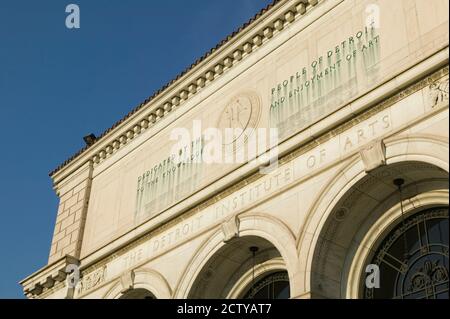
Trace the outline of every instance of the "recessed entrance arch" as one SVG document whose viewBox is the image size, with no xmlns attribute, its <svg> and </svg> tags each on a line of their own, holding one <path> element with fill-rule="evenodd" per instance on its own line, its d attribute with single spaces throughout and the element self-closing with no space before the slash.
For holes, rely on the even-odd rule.
<svg viewBox="0 0 450 319">
<path fill-rule="evenodd" d="M 407 219 L 403 219 L 390 232 L 382 236 L 383 240 L 376 249 L 372 251 L 366 260 L 366 267 L 377 267 L 377 286 L 373 285 L 374 281 L 369 281 L 370 287 L 365 284 L 364 280 L 360 280 L 361 298 L 374 299 L 449 299 L 449 238 L 448 207 L 435 207 L 415 213 Z"/>
<path fill-rule="evenodd" d="M 124 293 L 119 299 L 156 299 L 156 298 L 151 292 L 147 290 L 142 288 L 137 288 L 139 289 L 132 289 Z"/>
<path fill-rule="evenodd" d="M 427 209 L 439 207 L 448 207 L 448 172 L 432 164 L 414 161 L 398 162 L 383 166 L 368 173 L 360 170 L 360 161 L 355 161 L 344 170 L 345 182 L 339 179 L 326 190 L 328 199 L 322 198 L 316 209 L 315 214 L 320 221 L 310 225 L 316 229 L 308 231 L 315 235 L 310 239 L 309 268 L 310 272 L 309 283 L 312 298 L 364 298 L 363 288 L 365 276 L 365 266 L 386 236 L 396 227 L 403 218 L 408 218 Z M 393 182 L 397 177 L 406 180 L 403 189 L 403 210 L 400 204 L 400 194 Z M 333 195 L 332 189 L 334 184 L 341 191 Z M 353 179 L 349 179 L 350 174 L 354 174 Z"/>
<path fill-rule="evenodd" d="M 129 274 L 123 274 L 131 280 L 125 284 L 119 277 L 111 286 L 111 287 L 103 297 L 103 299 L 172 299 L 172 291 L 166 279 L 158 272 L 152 269 L 142 268 L 132 270 Z"/>
<path fill-rule="evenodd" d="M 230 241 L 217 251 L 203 267 L 195 281 L 189 293 L 188 298 L 196 299 L 211 298 L 215 299 L 228 298 L 278 298 L 290 298 L 290 292 L 289 278 L 286 267 L 278 250 L 268 241 L 260 237 L 254 236 L 245 236 Z"/>
<path fill-rule="evenodd" d="M 254 269 L 256 280 L 260 279 L 259 274 L 263 275 L 278 271 L 286 271 L 289 277 L 290 291 L 290 296 L 296 296 L 299 285 L 296 273 L 298 266 L 298 258 L 295 246 L 295 238 L 290 228 L 277 218 L 264 214 L 252 212 L 247 212 L 231 218 L 238 220 L 238 237 L 226 242 L 224 234 L 220 226 L 208 237 L 198 249 L 189 262 L 189 266 L 185 269 L 175 290 L 174 295 L 175 299 L 198 298 L 242 298 L 253 276 L 250 247 L 255 246 L 259 248 Z M 204 276 L 212 278 L 213 272 L 216 276 L 220 271 L 212 269 L 211 265 L 216 265 L 222 270 L 219 260 L 224 253 L 240 255 L 231 257 L 235 263 L 231 264 L 231 268 L 223 267 L 229 280 L 218 288 L 207 288 L 212 284 L 204 284 Z M 233 265 L 238 268 L 232 272 Z M 205 285 L 203 291 L 198 287 Z M 234 275 L 239 271 L 240 276 Z M 236 247 L 229 251 L 229 247 Z"/>
</svg>

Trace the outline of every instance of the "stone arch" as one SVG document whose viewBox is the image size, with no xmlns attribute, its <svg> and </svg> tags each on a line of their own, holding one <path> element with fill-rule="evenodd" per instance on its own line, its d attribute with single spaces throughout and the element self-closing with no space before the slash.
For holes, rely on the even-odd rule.
<svg viewBox="0 0 450 319">
<path fill-rule="evenodd" d="M 313 206 L 308 212 L 306 221 L 298 236 L 297 246 L 300 264 L 299 272 L 301 279 L 303 293 L 308 293 L 317 298 L 330 296 L 324 296 L 319 293 L 313 294 L 317 287 L 313 287 L 311 281 L 317 265 L 313 265 L 313 260 L 321 246 L 326 245 L 332 235 L 325 232 L 333 232 L 329 225 L 331 219 L 336 219 L 337 214 L 346 214 L 345 207 L 342 203 L 346 196 L 356 189 L 356 195 L 361 191 L 360 186 L 372 177 L 377 178 L 386 173 L 386 169 L 398 169 L 407 163 L 420 166 L 431 171 L 439 170 L 441 180 L 433 180 L 422 177 L 420 182 L 411 186 L 406 196 L 410 199 L 411 205 L 414 205 L 413 200 L 420 193 L 434 192 L 447 189 L 448 193 L 448 140 L 441 137 L 421 135 L 406 135 L 399 137 L 388 138 L 384 141 L 385 149 L 386 165 L 366 174 L 362 158 L 357 154 L 346 161 L 338 172 L 326 185 L 317 197 Z M 371 208 L 374 214 L 381 214 L 396 204 L 398 200 L 395 195 L 395 186 L 386 184 L 387 188 L 392 187 L 391 194 L 385 194 L 383 201 Z M 344 285 L 339 282 L 333 287 L 321 287 L 325 290 L 334 290 L 334 297 L 346 297 L 348 292 L 342 291 Z M 349 249 L 355 249 L 359 245 L 352 243 L 353 248 L 337 245 L 333 248 L 336 259 L 342 258 L 339 254 L 347 254 Z M 342 271 L 342 265 L 336 267 L 336 272 Z M 335 277 L 344 275 L 335 273 Z"/>
<path fill-rule="evenodd" d="M 373 248 L 378 247 L 380 243 L 391 230 L 395 226 L 401 223 L 402 219 L 402 214 L 399 201 L 387 211 L 379 218 L 365 231 L 357 233 L 359 245 L 353 245 L 352 250 L 352 258 L 347 260 L 347 266 L 348 272 L 346 285 L 346 289 L 342 292 L 347 299 L 358 299 L 361 295 L 361 278 L 364 271 L 363 267 L 368 259 L 375 252 Z M 448 190 L 435 190 L 419 194 L 415 197 L 413 202 L 406 202 L 403 209 L 405 216 L 410 216 L 427 209 L 431 207 L 448 206 L 449 198 L 449 194 Z"/>
<path fill-rule="evenodd" d="M 274 251 L 276 250 L 283 261 L 285 266 L 281 269 L 285 268 L 289 275 L 291 291 L 291 296 L 295 296 L 297 284 L 293 275 L 298 264 L 295 246 L 295 237 L 289 228 L 279 220 L 271 216 L 265 214 L 249 213 L 245 213 L 231 218 L 238 218 L 238 228 L 239 236 L 236 238 L 258 238 L 273 246 L 274 250 L 269 252 L 271 258 L 275 258 Z M 184 272 L 174 293 L 175 298 L 180 299 L 185 299 L 189 297 L 195 282 L 199 277 L 208 262 L 222 249 L 230 242 L 224 243 L 225 236 L 222 230 L 218 229 L 207 239 L 203 243 L 198 249 L 190 261 L 188 267 Z"/>
<path fill-rule="evenodd" d="M 227 299 L 238 299 L 242 297 L 242 293 L 246 287 L 247 287 L 251 284 L 253 279 L 253 274 L 257 278 L 263 276 L 268 273 L 283 270 L 287 270 L 284 262 L 280 256 L 279 258 L 275 258 L 264 262 L 257 265 L 254 269 L 250 269 L 239 278 L 234 285 L 228 294 Z"/>
<path fill-rule="evenodd" d="M 401 162 L 411 161 L 429 163 L 446 171 L 449 172 L 449 155 L 448 138 L 441 137 L 433 135 L 417 134 L 411 134 L 403 136 L 396 136 L 383 140 L 386 148 L 386 164 L 391 164 Z"/>
<path fill-rule="evenodd" d="M 143 268 L 139 268 L 127 274 L 122 275 L 130 278 L 130 280 L 126 287 L 122 278 L 117 279 L 107 293 L 102 297 L 105 299 L 119 299 L 127 291 L 140 289 L 141 290 L 146 290 L 157 299 L 170 299 L 172 296 L 172 291 L 166 279 L 158 272 L 151 269 Z"/>
</svg>

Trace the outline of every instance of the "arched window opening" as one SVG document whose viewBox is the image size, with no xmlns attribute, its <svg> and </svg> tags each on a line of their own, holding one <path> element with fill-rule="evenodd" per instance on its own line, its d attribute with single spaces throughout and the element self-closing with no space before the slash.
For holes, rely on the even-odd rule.
<svg viewBox="0 0 450 319">
<path fill-rule="evenodd" d="M 290 287 L 288 273 L 285 271 L 282 272 L 277 272 L 266 276 L 259 280 L 253 285 L 247 289 L 244 299 L 254 299 L 258 300 L 273 299 L 290 299 Z"/>
<path fill-rule="evenodd" d="M 449 299 L 449 237 L 448 208 L 441 207 L 423 211 L 408 218 L 389 233 L 378 248 L 370 264 L 379 266 L 379 288 L 369 288 L 365 285 L 364 297 L 370 299 Z"/>
<path fill-rule="evenodd" d="M 121 299 L 156 299 L 154 295 L 149 291 L 145 289 L 133 289 L 124 293 L 120 298 Z"/>
</svg>

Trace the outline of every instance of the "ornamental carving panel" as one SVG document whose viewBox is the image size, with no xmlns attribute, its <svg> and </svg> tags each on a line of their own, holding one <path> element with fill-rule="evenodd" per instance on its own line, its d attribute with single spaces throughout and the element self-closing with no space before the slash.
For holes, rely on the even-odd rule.
<svg viewBox="0 0 450 319">
<path fill-rule="evenodd" d="M 79 295 L 80 295 L 94 288 L 105 281 L 106 276 L 107 272 L 107 267 L 103 266 L 92 272 L 84 276 L 83 277 L 77 286 L 77 291 Z"/>
</svg>

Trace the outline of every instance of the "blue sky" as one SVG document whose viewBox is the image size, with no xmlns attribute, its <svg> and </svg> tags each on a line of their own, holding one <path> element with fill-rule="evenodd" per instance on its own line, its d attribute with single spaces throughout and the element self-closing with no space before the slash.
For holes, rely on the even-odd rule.
<svg viewBox="0 0 450 319">
<path fill-rule="evenodd" d="M 131 0 L 44 0 L 40 1 L 0 0 L 0 9 L 0 171 L 0 298 L 23 298 L 18 281 L 46 265 L 58 204 L 48 173 L 84 145 L 82 137 L 92 132 L 98 135 L 192 63 L 272 0 L 173 0 L 169 1 Z M 81 13 L 81 29 L 70 30 L 65 27 L 65 7 L 72 2 L 79 5 Z"/>
</svg>

